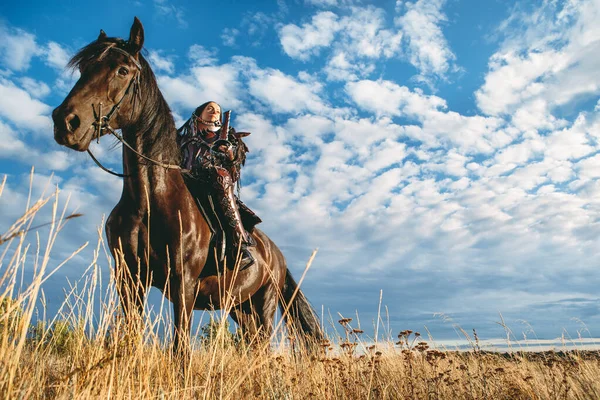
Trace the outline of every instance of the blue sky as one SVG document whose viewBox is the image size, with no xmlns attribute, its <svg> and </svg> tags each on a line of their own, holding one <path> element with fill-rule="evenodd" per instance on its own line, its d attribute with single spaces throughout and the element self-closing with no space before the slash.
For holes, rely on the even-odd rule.
<svg viewBox="0 0 600 400">
<path fill-rule="evenodd" d="M 600 0 L 536 1 L 527 2 L 451 0 L 385 1 L 336 0 L 222 1 L 213 7 L 193 2 L 159 0 L 92 3 L 11 1 L 0 4 L 0 175 L 7 175 L 7 187 L 0 201 L 0 232 L 22 213 L 29 186 L 28 172 L 33 164 L 38 190 L 50 179 L 71 197 L 69 207 L 86 213 L 67 227 L 53 257 L 57 263 L 85 241 L 95 242 L 97 227 L 119 198 L 121 181 L 100 171 L 87 156 L 61 148 L 53 141 L 50 111 L 61 102 L 78 77 L 63 69 L 72 53 L 96 38 L 101 27 L 111 36 L 127 37 L 134 15 L 144 23 L 147 55 L 178 125 L 201 103 L 212 99 L 233 110 L 235 128 L 254 133 L 249 137 L 250 157 L 243 173 L 242 199 L 265 220 L 261 226 L 283 250 L 294 273 L 299 276 L 313 249 L 320 249 L 303 287 L 315 307 L 350 316 L 358 311 L 363 327 L 368 329 L 376 315 L 381 289 L 393 331 L 428 328 L 436 339 L 456 338 L 453 324 L 478 331 L 481 338 L 503 337 L 498 312 L 519 338 L 531 326 L 540 338 L 555 338 L 566 330 L 573 336 L 586 327 L 593 336 L 600 336 L 599 261 L 600 93 Z M 64 286 L 80 277 L 92 252 L 86 250 L 44 286 L 49 299 L 58 303 Z M 119 171 L 121 150 L 108 140 L 94 146 L 100 160 Z"/>
</svg>

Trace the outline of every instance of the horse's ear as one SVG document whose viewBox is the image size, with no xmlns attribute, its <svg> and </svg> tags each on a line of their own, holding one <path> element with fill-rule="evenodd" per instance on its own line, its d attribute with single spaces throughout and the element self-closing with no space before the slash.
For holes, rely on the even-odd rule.
<svg viewBox="0 0 600 400">
<path fill-rule="evenodd" d="M 107 37 L 107 35 L 101 28 L 99 35 L 97 39 L 98 42 L 104 41 Z"/>
<path fill-rule="evenodd" d="M 130 32 L 130 36 L 128 42 L 129 49 L 132 54 L 136 54 L 140 52 L 143 46 L 144 42 L 144 30 L 142 24 L 138 18 L 134 16 L 134 21 L 131 28 Z"/>
</svg>

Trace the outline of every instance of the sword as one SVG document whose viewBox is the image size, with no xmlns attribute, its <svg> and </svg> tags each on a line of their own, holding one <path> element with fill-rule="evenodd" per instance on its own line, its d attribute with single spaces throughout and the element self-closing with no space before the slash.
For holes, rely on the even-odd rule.
<svg viewBox="0 0 600 400">
<path fill-rule="evenodd" d="M 231 162 L 235 157 L 233 153 L 233 145 L 228 139 L 229 122 L 230 120 L 231 110 L 224 112 L 224 120 L 218 140 L 212 145 L 211 151 L 217 153 L 223 153 L 223 151 L 219 150 L 219 147 L 225 145 L 228 149 L 224 152 L 228 157 Z"/>
<path fill-rule="evenodd" d="M 227 140 L 228 138 L 229 123 L 230 121 L 231 110 L 229 110 L 224 113 L 224 121 L 221 129 L 221 133 L 219 139 L 220 140 Z"/>
</svg>

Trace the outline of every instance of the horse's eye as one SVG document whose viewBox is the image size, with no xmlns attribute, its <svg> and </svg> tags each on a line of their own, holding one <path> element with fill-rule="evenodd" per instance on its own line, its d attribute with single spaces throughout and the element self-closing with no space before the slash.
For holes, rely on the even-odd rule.
<svg viewBox="0 0 600 400">
<path fill-rule="evenodd" d="M 120 76 L 124 76 L 128 75 L 129 71 L 126 67 L 120 67 L 118 71 L 118 73 Z"/>
</svg>

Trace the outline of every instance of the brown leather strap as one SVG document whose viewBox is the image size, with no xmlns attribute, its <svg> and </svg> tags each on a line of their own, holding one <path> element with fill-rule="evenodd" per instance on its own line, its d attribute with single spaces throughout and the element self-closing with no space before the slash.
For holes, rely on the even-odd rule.
<svg viewBox="0 0 600 400">
<path fill-rule="evenodd" d="M 114 172 L 108 169 L 101 164 L 92 153 L 89 149 L 87 151 L 90 156 L 97 165 L 103 170 L 115 176 L 122 177 L 128 177 L 131 175 L 126 175 Z"/>
</svg>

